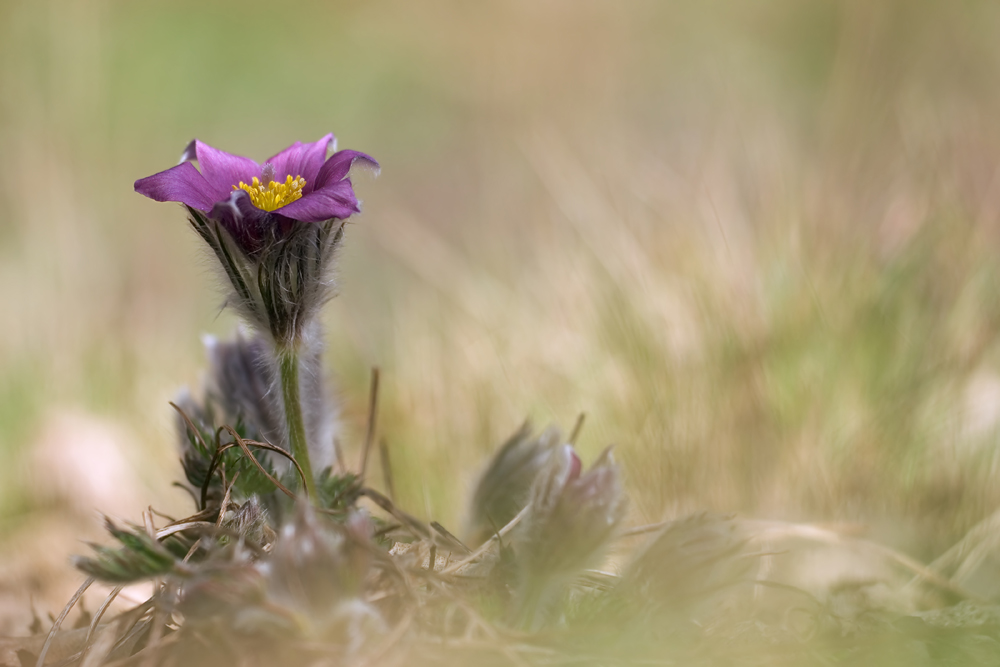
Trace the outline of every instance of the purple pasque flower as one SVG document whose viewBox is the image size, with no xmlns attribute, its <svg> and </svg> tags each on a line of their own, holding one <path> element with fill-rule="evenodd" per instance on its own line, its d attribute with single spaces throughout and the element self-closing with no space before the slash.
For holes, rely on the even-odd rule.
<svg viewBox="0 0 1000 667">
<path fill-rule="evenodd" d="M 538 435 L 533 435 L 530 423 L 526 422 L 498 450 L 480 476 L 472 498 L 470 515 L 467 520 L 467 533 L 471 544 L 478 545 L 490 538 L 497 529 L 505 525 L 527 505 L 533 484 L 552 456 L 567 441 L 558 427 L 550 426 Z"/>
<path fill-rule="evenodd" d="M 336 142 L 331 133 L 314 143 L 296 143 L 260 164 L 250 159 L 220 151 L 197 140 L 190 142 L 177 166 L 135 182 L 136 191 L 157 201 L 176 201 L 186 205 L 192 226 L 213 250 L 233 289 L 226 301 L 259 330 L 270 335 L 279 348 L 291 348 L 315 322 L 315 315 L 332 294 L 334 257 L 343 235 L 343 220 L 360 210 L 348 172 L 357 161 L 377 169 L 376 161 L 362 152 L 344 150 L 325 157 Z M 190 163 L 197 160 L 200 171 Z"/>
<path fill-rule="evenodd" d="M 203 213 L 220 224 L 247 254 L 254 254 L 270 241 L 283 238 L 296 222 L 316 223 L 331 220 L 343 220 L 361 211 L 348 174 L 357 160 L 377 170 L 379 164 L 367 154 L 351 150 L 339 151 L 327 158 L 327 151 L 337 148 L 334 135 L 328 134 L 318 141 L 305 144 L 297 142 L 260 164 L 249 158 L 229 154 L 195 139 L 186 147 L 179 165 L 134 182 L 137 192 L 157 201 L 176 201 Z M 190 162 L 198 161 L 200 171 Z"/>
<path fill-rule="evenodd" d="M 609 447 L 585 473 L 572 445 L 566 444 L 556 449 L 532 486 L 530 497 L 530 509 L 524 520 L 524 526 L 516 546 L 521 579 L 517 597 L 516 616 L 520 625 L 527 629 L 536 629 L 542 612 L 560 593 L 561 588 L 582 570 L 598 560 L 611 542 L 619 525 L 624 517 L 627 503 L 618 466 L 613 461 Z"/>
<path fill-rule="evenodd" d="M 321 378 L 320 350 L 321 324 L 317 316 L 323 304 L 333 295 L 335 255 L 343 237 L 345 219 L 360 210 L 348 172 L 357 161 L 379 167 L 372 157 L 356 151 L 341 151 L 325 157 L 335 142 L 332 133 L 311 144 L 296 143 L 260 164 L 248 158 L 228 154 L 196 140 L 190 143 L 177 166 L 135 182 L 136 191 L 155 200 L 183 202 L 193 227 L 213 251 L 231 287 L 226 303 L 239 312 L 271 344 L 262 365 L 268 367 L 266 375 L 278 383 L 267 391 L 280 391 L 283 422 L 289 449 L 304 474 L 304 484 L 311 500 L 317 500 L 309 453 L 310 408 L 322 394 L 309 389 L 309 378 Z M 198 161 L 200 172 L 189 161 Z"/>
<path fill-rule="evenodd" d="M 624 515 L 626 504 L 618 467 L 614 462 L 609 448 L 584 474 L 581 462 L 571 445 L 566 444 L 556 448 L 544 470 L 535 481 L 531 490 L 531 511 L 527 517 L 523 548 L 522 561 L 533 577 L 570 574 L 591 562 L 607 544 Z"/>
</svg>

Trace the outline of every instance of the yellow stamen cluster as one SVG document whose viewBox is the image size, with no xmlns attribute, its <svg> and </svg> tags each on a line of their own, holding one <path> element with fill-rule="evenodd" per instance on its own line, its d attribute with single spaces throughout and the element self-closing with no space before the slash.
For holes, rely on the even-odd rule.
<svg viewBox="0 0 1000 667">
<path fill-rule="evenodd" d="M 254 206 L 265 211 L 273 211 L 299 199 L 302 195 L 302 189 L 307 182 L 300 176 L 293 177 L 289 174 L 283 183 L 279 183 L 272 180 L 265 185 L 261 183 L 259 177 L 253 177 L 251 183 L 247 184 L 241 181 L 238 186 L 234 185 L 233 190 L 241 189 L 247 192 Z"/>
</svg>

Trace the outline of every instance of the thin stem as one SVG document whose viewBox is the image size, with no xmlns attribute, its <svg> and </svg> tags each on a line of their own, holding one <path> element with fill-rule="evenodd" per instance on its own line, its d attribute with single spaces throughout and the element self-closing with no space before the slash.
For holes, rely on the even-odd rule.
<svg viewBox="0 0 1000 667">
<path fill-rule="evenodd" d="M 311 466 L 300 398 L 299 365 L 297 349 L 278 350 L 278 355 L 280 379 L 291 453 L 303 471 L 306 491 L 311 501 L 315 504 L 318 500 Z"/>
<path fill-rule="evenodd" d="M 572 445 L 576 445 L 580 433 L 584 424 L 586 416 L 586 412 L 581 412 L 576 421 L 568 441 Z"/>
<path fill-rule="evenodd" d="M 371 374 L 371 385 L 368 423 L 360 467 L 359 477 L 364 480 L 371 448 L 375 438 L 377 420 L 380 371 L 378 367 L 372 367 Z"/>
</svg>

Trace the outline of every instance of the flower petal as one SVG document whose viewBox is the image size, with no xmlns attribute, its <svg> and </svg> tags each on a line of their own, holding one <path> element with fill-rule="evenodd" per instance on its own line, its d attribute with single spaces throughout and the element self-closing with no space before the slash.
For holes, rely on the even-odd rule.
<svg viewBox="0 0 1000 667">
<path fill-rule="evenodd" d="M 137 180 L 134 185 L 135 191 L 156 201 L 164 202 L 169 201 L 180 202 L 202 211 L 209 212 L 218 198 L 216 189 L 212 187 L 202 174 L 188 161 L 148 177 Z"/>
<path fill-rule="evenodd" d="M 317 175 L 326 158 L 326 154 L 330 147 L 337 145 L 333 133 L 326 135 L 316 142 L 304 144 L 297 142 L 267 160 L 274 167 L 275 175 L 274 181 L 283 182 L 287 176 L 295 177 L 300 176 L 306 180 L 306 185 L 302 192 L 307 193 L 314 189 Z"/>
<path fill-rule="evenodd" d="M 331 219 L 345 219 L 360 211 L 359 203 L 354 193 L 350 179 L 343 179 L 325 187 L 317 189 L 295 201 L 279 209 L 281 215 L 296 220 L 307 222 L 319 222 Z"/>
<path fill-rule="evenodd" d="M 200 169 L 206 180 L 217 192 L 216 201 L 220 201 L 228 197 L 233 187 L 241 181 L 249 183 L 254 176 L 261 176 L 261 166 L 249 158 L 230 154 L 212 147 L 195 139 L 184 152 L 182 159 L 193 159 L 198 161 Z"/>
<path fill-rule="evenodd" d="M 347 176 L 355 161 L 360 160 L 377 172 L 380 168 L 377 162 L 367 154 L 352 150 L 344 150 L 334 154 L 323 164 L 318 173 L 315 183 L 315 188 L 320 189 L 342 180 Z"/>
</svg>

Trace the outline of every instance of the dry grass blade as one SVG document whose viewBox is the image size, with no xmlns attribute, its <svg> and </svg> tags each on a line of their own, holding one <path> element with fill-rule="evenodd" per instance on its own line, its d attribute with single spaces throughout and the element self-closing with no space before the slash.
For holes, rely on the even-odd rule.
<svg viewBox="0 0 1000 667">
<path fill-rule="evenodd" d="M 399 508 L 386 496 L 371 488 L 365 487 L 360 490 L 360 494 L 370 499 L 383 510 L 392 516 L 415 537 L 429 542 L 434 545 L 451 552 L 468 553 L 469 549 L 444 528 L 432 530 L 432 526 Z"/>
<path fill-rule="evenodd" d="M 152 667 L 155 663 L 156 653 L 157 649 L 161 648 L 164 632 L 169 615 L 160 605 L 155 605 L 149 636 L 146 647 L 142 652 L 145 656 L 140 664 L 144 667 Z"/>
<path fill-rule="evenodd" d="M 390 533 L 403 527 L 400 523 L 390 523 L 380 528 L 373 533 L 373 538 L 380 538 L 389 534 Z"/>
<path fill-rule="evenodd" d="M 85 646 L 89 644 L 103 616 L 114 600 L 121 592 L 124 588 L 123 584 L 114 588 L 104 600 L 94 613 L 90 624 L 85 642 Z"/>
<path fill-rule="evenodd" d="M 171 535 L 193 529 L 209 530 L 217 528 L 216 524 L 211 522 L 199 521 L 190 521 L 169 526 L 159 530 L 155 535 L 156 540 L 162 540 Z"/>
<path fill-rule="evenodd" d="M 385 438 L 379 438 L 380 460 L 383 474 L 383 478 L 389 498 L 395 503 L 396 497 L 388 444 Z"/>
<path fill-rule="evenodd" d="M 430 525 L 433 529 L 446 538 L 461 547 L 460 553 L 467 554 L 471 553 L 472 550 L 467 546 L 458 538 L 444 527 L 443 525 L 436 521 L 432 521 Z"/>
<path fill-rule="evenodd" d="M 958 542 L 928 565 L 929 569 L 948 579 L 961 585 L 962 581 L 977 580 L 977 573 L 989 571 L 993 566 L 990 564 L 998 550 L 1000 531 L 1000 511 L 997 511 L 972 527 Z M 915 586 L 924 578 L 918 574 L 907 586 Z M 989 597 L 995 596 L 996 587 L 994 583 L 985 596 Z M 980 590 L 982 590 L 983 580 L 979 578 Z"/>
<path fill-rule="evenodd" d="M 136 625 L 155 602 L 155 597 L 120 615 L 103 629 L 98 632 L 100 622 L 112 602 L 122 590 L 123 586 L 118 586 L 109 594 L 95 613 L 83 639 L 80 651 L 61 660 L 58 664 L 83 660 L 87 664 L 97 664 L 113 651 L 119 650 L 129 642 L 137 640 L 142 629 L 135 631 Z M 92 577 L 77 591 L 53 626 L 53 630 L 47 638 L 40 651 L 36 667 L 42 666 L 49 650 L 55 639 L 66 634 L 57 631 L 67 615 L 89 585 L 93 583 Z M 110 647 L 104 647 L 104 642 L 110 643 Z M 91 643 L 96 635 L 97 642 Z M 69 635 L 78 631 L 68 631 Z"/>
<path fill-rule="evenodd" d="M 591 569 L 583 571 L 577 578 L 577 584 L 604 591 L 613 589 L 621 578 L 621 575 L 604 571 Z"/>
<path fill-rule="evenodd" d="M 186 413 L 178 405 L 171 401 L 169 405 L 177 411 L 184 421 L 188 429 L 191 431 L 201 444 L 205 451 L 209 451 L 209 448 L 207 444 L 204 440 L 200 432 Z"/>
<path fill-rule="evenodd" d="M 101 630 L 93 644 L 90 644 L 88 635 L 88 641 L 82 655 L 83 655 L 80 667 L 99 667 L 104 661 L 110 653 L 114 646 L 117 636 L 119 630 L 118 623 L 110 623 Z"/>
<path fill-rule="evenodd" d="M 36 663 L 36 667 L 44 667 L 45 658 L 55 636 L 58 632 L 62 624 L 69 613 L 86 591 L 96 580 L 92 577 L 88 577 L 79 588 L 66 605 L 63 610 L 54 622 L 48 634 L 37 659 Z"/>
<path fill-rule="evenodd" d="M 512 530 L 517 526 L 530 510 L 530 504 L 524 508 L 506 525 L 498 531 L 471 554 L 442 571 L 442 575 L 454 574 L 467 565 L 479 559 Z"/>
<path fill-rule="evenodd" d="M 214 521 L 217 513 L 214 509 L 205 509 L 185 518 L 173 521 L 167 524 L 165 528 L 173 526 L 192 522 L 203 521 Z"/>
<path fill-rule="evenodd" d="M 231 492 L 240 473 L 238 472 L 227 487 L 223 500 L 221 504 L 218 517 L 215 525 L 217 528 L 221 528 L 231 497 Z"/>
<path fill-rule="evenodd" d="M 387 497 L 375 490 L 366 487 L 361 489 L 360 494 L 370 499 L 377 505 L 396 519 L 416 537 L 420 539 L 431 540 L 433 535 L 429 526 L 419 519 L 400 509 Z"/>
<path fill-rule="evenodd" d="M 870 548 L 936 587 L 949 592 L 963 599 L 984 603 L 980 597 L 948 579 L 916 560 L 889 547 L 872 541 L 855 538 L 847 539 L 833 531 L 806 524 L 794 524 L 775 521 L 755 521 L 747 523 L 761 528 L 771 535 L 797 537 L 833 545 L 859 544 Z"/>
<path fill-rule="evenodd" d="M 156 534 L 156 539 L 161 540 L 176 533 L 190 531 L 206 535 L 218 536 L 219 535 L 241 540 L 243 544 L 259 555 L 264 553 L 263 548 L 259 545 L 243 536 L 238 532 L 212 522 L 200 521 L 190 521 L 183 523 L 177 524 L 160 529 Z M 190 557 L 188 555 L 184 562 Z"/>
<path fill-rule="evenodd" d="M 359 467 L 359 478 L 364 479 L 372 445 L 374 441 L 377 424 L 377 418 L 379 387 L 380 372 L 378 367 L 373 367 L 371 373 L 371 382 L 369 408 L 367 427 L 365 439 L 362 454 L 362 458 Z"/>
<path fill-rule="evenodd" d="M 270 444 L 256 441 L 243 440 L 244 446 L 244 452 L 247 453 L 246 447 L 255 447 L 274 452 L 288 459 L 295 467 L 304 486 L 306 479 L 306 475 L 301 467 L 295 459 L 292 454 L 281 448 Z M 261 472 L 268 476 L 269 479 L 277 484 L 273 477 L 267 474 L 254 457 L 252 460 Z M 237 442 L 241 442 L 238 438 Z"/>
<path fill-rule="evenodd" d="M 180 489 L 190 495 L 193 501 L 197 507 L 200 507 L 200 499 L 189 486 L 178 481 L 171 482 L 171 486 Z"/>
<path fill-rule="evenodd" d="M 306 476 L 299 464 L 291 454 L 280 448 L 270 444 L 253 441 L 245 441 L 231 426 L 224 426 L 225 430 L 235 439 L 235 442 L 249 459 L 268 480 L 272 482 L 275 486 L 291 498 L 297 498 L 296 494 L 291 491 L 266 470 L 252 454 L 249 449 L 249 445 L 275 452 L 289 459 L 293 464 L 298 472 L 303 484 L 303 489 L 306 489 Z"/>
<path fill-rule="evenodd" d="M 672 522 L 659 522 L 652 524 L 648 524 L 625 530 L 620 533 L 619 537 L 622 538 L 643 535 L 655 532 L 661 530 Z"/>
<path fill-rule="evenodd" d="M 333 439 L 335 461 L 337 468 L 337 472 L 341 473 L 345 473 L 348 469 L 343 458 L 343 453 L 341 444 L 338 438 Z"/>
<path fill-rule="evenodd" d="M 166 520 L 169 523 L 174 523 L 178 520 L 162 512 L 153 508 L 152 506 L 148 506 L 148 510 L 151 514 L 159 517 Z"/>
<path fill-rule="evenodd" d="M 217 447 L 208 467 L 200 492 L 200 507 L 207 510 L 207 503 L 208 491 L 210 487 L 212 478 L 215 472 L 217 467 L 221 461 L 222 455 L 229 449 L 238 445 L 232 443 L 221 447 Z"/>
<path fill-rule="evenodd" d="M 144 648 L 137 653 L 131 656 L 105 664 L 103 667 L 130 667 L 134 665 L 144 665 L 148 659 L 155 659 L 157 650 L 163 650 L 180 639 L 181 634 L 175 632 L 165 637 L 155 646 L 151 645 Z"/>
<path fill-rule="evenodd" d="M 155 539 L 156 532 L 157 532 L 153 518 L 151 507 L 142 513 L 143 526 L 147 534 L 150 538 Z"/>
<path fill-rule="evenodd" d="M 234 447 L 240 447 L 248 458 L 261 472 L 270 481 L 279 489 L 294 499 L 296 495 L 270 474 L 250 452 L 248 447 L 255 447 L 276 453 L 290 460 L 296 469 L 305 487 L 306 476 L 301 467 L 292 455 L 283 449 L 270 444 L 256 441 L 245 440 L 230 426 L 221 427 L 234 438 L 235 442 L 217 448 L 210 462 L 201 491 L 201 506 L 203 510 L 207 505 L 207 495 L 211 480 L 225 452 Z"/>
<path fill-rule="evenodd" d="M 143 620 L 149 610 L 154 607 L 157 598 L 153 597 L 122 615 L 118 619 L 122 626 L 122 631 L 111 652 L 124 650 L 137 642 L 149 624 L 149 620 Z M 124 658 L 129 661 L 132 658 Z"/>
<path fill-rule="evenodd" d="M 568 444 L 574 445 L 576 444 L 585 422 L 586 416 L 586 412 L 581 412 L 578 416 L 568 440 Z"/>
</svg>

